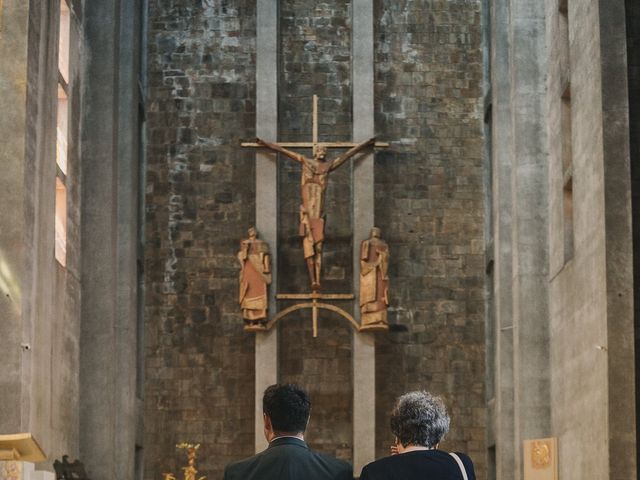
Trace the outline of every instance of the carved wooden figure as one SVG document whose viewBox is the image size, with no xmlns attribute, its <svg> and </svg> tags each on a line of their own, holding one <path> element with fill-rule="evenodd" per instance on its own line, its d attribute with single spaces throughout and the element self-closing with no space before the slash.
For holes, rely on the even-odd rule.
<svg viewBox="0 0 640 480">
<path fill-rule="evenodd" d="M 253 227 L 248 230 L 248 238 L 242 240 L 237 255 L 241 268 L 239 280 L 239 301 L 242 311 L 242 315 L 245 321 L 245 327 L 250 329 L 263 328 L 268 316 L 268 286 L 272 281 L 271 268 L 271 257 L 267 243 L 257 237 L 257 231 Z"/>
<path fill-rule="evenodd" d="M 306 261 L 312 290 L 316 291 L 320 289 L 320 278 L 322 262 L 322 250 L 324 238 L 325 219 L 324 210 L 324 198 L 329 174 L 342 165 L 350 158 L 366 149 L 375 145 L 375 139 L 372 138 L 353 147 L 343 154 L 331 161 L 326 160 L 327 148 L 320 143 L 315 149 L 314 156 L 310 158 L 287 149 L 276 143 L 272 143 L 256 138 L 256 143 L 260 146 L 282 154 L 302 165 L 301 180 L 301 200 L 299 233 L 303 240 L 304 257 Z"/>
<path fill-rule="evenodd" d="M 380 238 L 381 230 L 375 227 L 371 229 L 370 237 L 361 243 L 360 267 L 360 288 L 361 330 L 388 330 L 387 311 L 389 303 L 388 295 L 389 281 L 388 273 L 389 261 L 389 249 L 387 243 Z"/>
</svg>

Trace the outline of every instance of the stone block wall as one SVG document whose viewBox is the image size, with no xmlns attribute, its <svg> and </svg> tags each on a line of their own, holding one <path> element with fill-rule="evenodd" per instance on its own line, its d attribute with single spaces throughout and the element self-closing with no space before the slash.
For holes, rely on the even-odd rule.
<svg viewBox="0 0 640 480">
<path fill-rule="evenodd" d="M 223 465 L 253 452 L 253 338 L 243 333 L 237 302 L 238 265 L 235 256 L 241 239 L 255 220 L 254 154 L 239 148 L 240 140 L 255 137 L 255 2 L 247 0 L 215 1 L 149 1 L 149 50 L 148 141 L 146 203 L 146 297 L 145 479 L 158 479 L 161 472 L 177 472 L 185 458 L 177 453 L 174 445 L 182 440 L 202 444 L 199 468 L 211 478 L 220 478 Z"/>
<path fill-rule="evenodd" d="M 149 6 L 149 79 L 146 235 L 146 479 L 159 478 L 161 471 L 177 471 L 182 458 L 173 452 L 176 441 L 201 441 L 202 472 L 217 479 L 226 463 L 253 454 L 253 358 L 253 336 L 244 334 L 236 301 L 238 268 L 235 256 L 239 240 L 255 220 L 254 154 L 238 148 L 239 140 L 255 137 L 255 9 L 252 1 L 238 0 L 189 2 L 151 0 Z M 484 415 L 483 218 L 481 89 L 482 65 L 479 0 L 376 1 L 376 133 L 392 147 L 376 154 L 376 220 L 392 250 L 390 320 L 409 329 L 377 337 L 377 456 L 386 455 L 392 438 L 388 428 L 388 413 L 397 394 L 421 387 L 444 395 L 452 414 L 452 431 L 444 447 L 470 452 L 476 462 L 480 479 L 484 471 Z M 311 138 L 311 96 L 319 94 L 320 139 L 351 140 L 351 3 L 336 1 L 317 2 L 280 1 L 279 140 L 302 141 Z M 348 459 L 352 458 L 352 425 L 351 330 L 345 321 L 322 312 L 318 339 L 311 338 L 310 317 L 302 313 L 280 323 L 280 380 L 295 381 L 310 389 L 314 406 L 307 439 L 313 448 Z M 352 291 L 352 242 L 352 219 L 350 215 L 352 170 L 348 164 L 331 174 L 326 196 L 327 230 L 323 271 L 325 293 Z M 298 231 L 300 166 L 283 157 L 279 162 L 279 293 L 309 291 Z"/>
<path fill-rule="evenodd" d="M 319 136 L 321 140 L 351 141 L 351 3 L 336 0 L 325 2 L 285 0 L 280 3 L 280 43 L 281 53 L 279 99 L 280 128 L 279 139 L 285 141 L 310 141 L 312 133 L 312 95 L 318 95 Z M 312 448 L 350 460 L 352 451 L 352 427 L 351 328 L 345 320 L 329 311 L 320 311 L 319 338 L 312 338 L 310 310 L 303 310 L 284 318 L 280 327 L 280 381 L 297 383 L 308 389 L 312 398 L 313 413 L 310 421 L 308 439 Z M 350 212 L 351 198 L 351 164 L 347 163 L 330 174 L 325 199 L 326 226 L 323 259 L 323 293 L 352 292 L 352 221 Z M 281 155 L 279 167 L 279 293 L 310 292 L 309 278 L 303 256 L 301 239 L 298 235 L 301 166 Z M 328 158 L 333 158 L 344 150 L 329 151 Z M 281 307 L 289 306 L 291 302 L 281 302 Z M 349 302 L 342 302 L 342 307 L 350 307 Z M 302 153 L 312 156 L 310 149 Z"/>
<path fill-rule="evenodd" d="M 388 414 L 397 395 L 407 390 L 426 389 L 444 396 L 452 418 L 451 429 L 444 447 L 468 452 L 476 464 L 478 478 L 485 478 L 484 344 L 483 155 L 482 132 L 482 66 L 480 1 L 404 1 L 378 0 L 376 4 L 376 134 L 392 143 L 391 148 L 376 154 L 376 222 L 390 246 L 391 256 L 390 278 L 392 287 L 390 321 L 407 327 L 408 331 L 378 337 L 376 351 L 377 415 L 376 434 L 377 456 L 385 455 L 393 439 L 388 426 Z"/>
</svg>

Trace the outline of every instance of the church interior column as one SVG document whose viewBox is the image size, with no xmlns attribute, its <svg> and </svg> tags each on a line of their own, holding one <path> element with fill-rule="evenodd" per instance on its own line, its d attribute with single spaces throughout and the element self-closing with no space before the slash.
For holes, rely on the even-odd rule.
<svg viewBox="0 0 640 480">
<path fill-rule="evenodd" d="M 136 435 L 141 426 L 137 422 L 137 406 L 136 378 L 138 374 L 137 349 L 137 273 L 136 250 L 138 230 L 137 204 L 139 156 L 137 141 L 139 107 L 138 102 L 137 53 L 139 49 L 139 12 L 131 2 L 92 1 L 84 6 L 84 22 L 86 45 L 84 64 L 81 144 L 82 172 L 81 262 L 82 296 L 80 331 L 80 457 L 91 479 L 134 478 Z"/>
<path fill-rule="evenodd" d="M 627 71 L 627 39 L 625 29 L 619 27 L 625 24 L 625 0 L 600 0 L 600 36 L 602 88 L 602 114 L 605 220 L 607 254 L 606 259 L 606 291 L 607 313 L 608 380 L 609 470 L 610 478 L 634 478 L 637 474 L 636 456 L 631 453 L 638 448 L 635 427 L 636 405 L 634 377 L 630 375 L 634 361 L 633 255 L 632 207 L 630 173 L 629 97 L 620 93 L 628 91 L 627 76 L 620 73 Z M 619 128 L 609 128 L 615 124 Z"/>
<path fill-rule="evenodd" d="M 257 4 L 256 73 L 256 133 L 258 137 L 271 141 L 277 141 L 278 125 L 278 70 L 277 66 L 278 38 L 278 3 L 271 0 L 259 0 Z M 269 318 L 273 318 L 276 312 L 277 266 L 277 172 L 276 155 L 259 149 L 256 154 L 256 227 L 262 239 L 269 244 L 272 257 L 272 281 L 269 293 Z M 277 326 L 267 332 L 261 332 L 255 335 L 255 448 L 256 452 L 262 451 L 267 445 L 263 432 L 262 407 L 262 395 L 267 386 L 278 382 L 278 348 L 277 341 L 278 335 Z"/>
<path fill-rule="evenodd" d="M 374 136 L 374 66 L 373 3 L 369 0 L 354 0 L 352 7 L 352 63 L 353 115 L 353 142 L 359 142 Z M 373 334 L 354 332 L 352 357 L 353 365 L 353 458 L 354 474 L 358 477 L 363 466 L 375 459 L 375 340 Z M 374 225 L 374 177 L 373 152 L 353 164 L 353 248 L 354 316 L 359 319 L 359 296 L 360 242 L 369 236 L 369 231 Z"/>
<path fill-rule="evenodd" d="M 512 164 L 511 149 L 512 140 L 511 127 L 511 98 L 510 51 L 508 39 L 510 0 L 494 0 L 492 4 L 491 86 L 492 96 L 493 133 L 494 137 L 492 144 L 493 162 L 494 255 L 495 261 L 494 269 L 495 281 L 494 297 L 495 301 L 495 346 L 496 350 L 495 373 L 495 416 L 488 421 L 494 421 L 496 444 L 496 479 L 507 480 L 513 478 L 515 456 L 513 432 L 514 413 L 513 408 L 513 323 L 512 312 L 513 304 L 512 275 L 513 261 L 512 252 L 511 209 L 512 192 L 511 177 Z"/>
<path fill-rule="evenodd" d="M 548 191 L 546 133 L 543 115 L 546 72 L 545 27 L 544 4 L 520 0 L 512 0 L 510 15 L 511 74 L 512 154 L 512 218 L 511 224 L 513 264 L 512 276 L 513 300 L 512 308 L 513 318 L 514 424 L 515 478 L 522 478 L 523 468 L 523 440 L 548 437 L 550 433 L 549 317 L 548 296 Z"/>
</svg>

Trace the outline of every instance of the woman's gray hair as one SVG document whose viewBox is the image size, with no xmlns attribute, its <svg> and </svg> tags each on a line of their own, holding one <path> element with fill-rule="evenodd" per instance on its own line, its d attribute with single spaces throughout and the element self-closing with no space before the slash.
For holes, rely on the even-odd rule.
<svg viewBox="0 0 640 480">
<path fill-rule="evenodd" d="M 413 391 L 399 397 L 392 412 L 390 422 L 392 432 L 403 446 L 412 445 L 418 445 L 431 448 L 438 444 L 449 430 L 450 419 L 442 399 L 425 391 Z"/>
</svg>

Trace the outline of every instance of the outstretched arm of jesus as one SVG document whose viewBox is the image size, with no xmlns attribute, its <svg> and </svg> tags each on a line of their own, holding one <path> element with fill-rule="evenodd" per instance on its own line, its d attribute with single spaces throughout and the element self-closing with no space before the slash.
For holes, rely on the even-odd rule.
<svg viewBox="0 0 640 480">
<path fill-rule="evenodd" d="M 281 153 L 296 161 L 300 163 L 304 162 L 302 155 L 300 155 L 294 152 L 284 148 L 274 143 L 267 142 L 259 138 L 256 138 L 256 142 L 263 147 L 279 153 Z"/>
<path fill-rule="evenodd" d="M 336 158 L 333 162 L 329 170 L 332 171 L 338 168 L 345 162 L 350 158 L 355 155 L 369 147 L 375 145 L 375 137 L 372 138 L 353 147 L 342 155 Z"/>
</svg>

